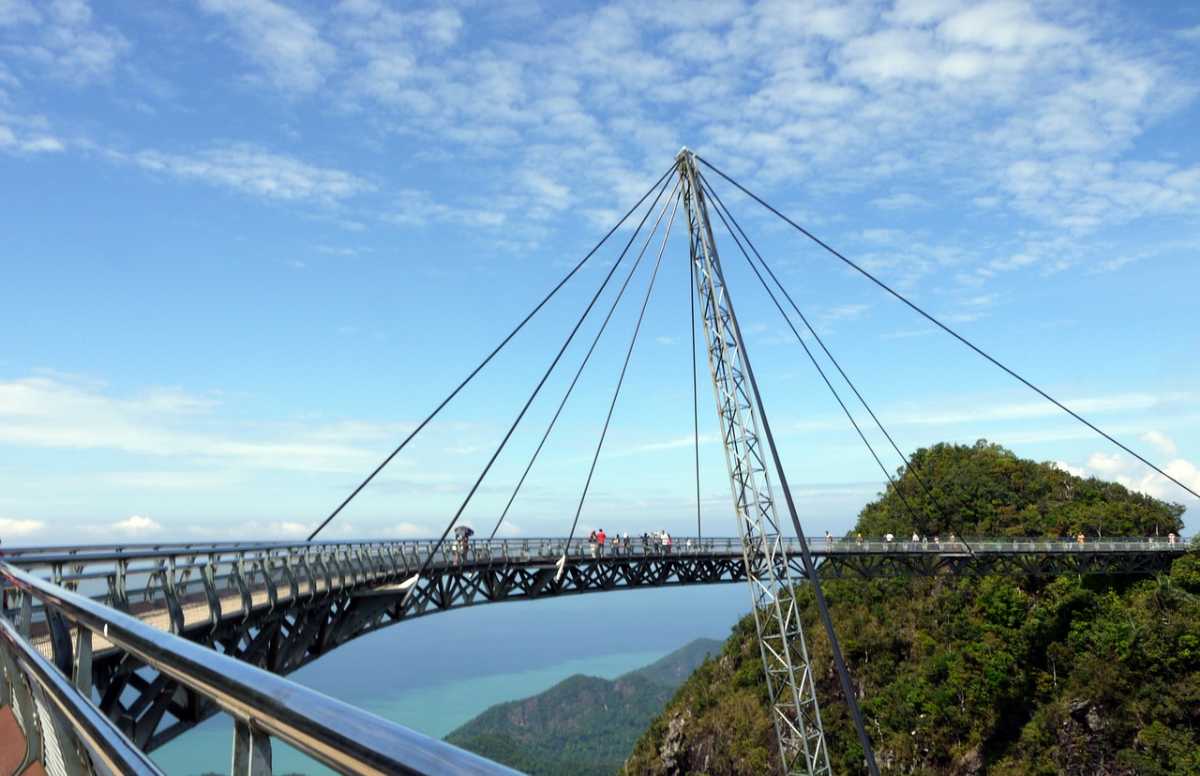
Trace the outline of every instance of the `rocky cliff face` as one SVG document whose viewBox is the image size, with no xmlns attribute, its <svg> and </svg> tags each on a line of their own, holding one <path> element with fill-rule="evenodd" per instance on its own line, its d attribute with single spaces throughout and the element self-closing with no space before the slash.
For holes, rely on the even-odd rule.
<svg viewBox="0 0 1200 776">
<path fill-rule="evenodd" d="M 1193 554 L 1178 560 L 1169 574 L 1156 578 L 967 579 L 961 578 L 829 582 L 825 586 L 834 622 L 852 673 L 881 770 L 888 774 L 1131 776 L 1200 775 L 1200 558 Z M 930 491 L 959 500 L 936 508 L 905 476 L 899 484 L 927 524 L 916 528 L 922 533 L 972 532 L 985 522 L 991 533 L 1062 535 L 1089 528 L 1073 523 L 1100 514 L 1105 535 L 1178 531 L 1180 508 L 1125 491 L 1121 486 L 1076 479 L 1050 465 L 1023 461 L 992 445 L 921 451 Z M 624 767 L 625 774 L 755 774 L 780 772 L 752 618 L 739 623 L 719 656 L 700 667 L 641 738 Z M 809 591 L 798 593 L 835 773 L 863 773 L 862 754 L 844 707 L 826 639 L 818 624 Z M 862 511 L 860 531 L 912 533 L 891 490 Z M 975 523 L 948 525 L 937 521 L 944 514 L 973 514 Z"/>
</svg>

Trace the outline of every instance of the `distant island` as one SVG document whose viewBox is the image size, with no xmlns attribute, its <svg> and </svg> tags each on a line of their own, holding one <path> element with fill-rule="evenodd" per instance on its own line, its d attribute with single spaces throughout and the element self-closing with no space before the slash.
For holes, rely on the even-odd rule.
<svg viewBox="0 0 1200 776">
<path fill-rule="evenodd" d="M 834 622 L 853 676 L 882 773 L 944 776 L 1064 774 L 1068 776 L 1194 776 L 1200 773 L 1200 554 L 1193 552 L 1176 560 L 1169 573 L 1151 577 L 976 578 L 944 576 L 923 579 L 831 580 L 824 584 Z M 1080 479 L 1053 465 L 1021 459 L 1000 446 L 981 441 L 972 446 L 940 445 L 917 451 L 893 487 L 863 509 L 852 534 L 1036 536 L 1161 536 L 1181 530 L 1183 508 L 1094 478 Z M 622 771 L 630 776 L 766 774 L 781 771 L 766 702 L 765 682 L 751 616 L 740 621 L 718 657 L 703 664 L 640 739 Z M 862 752 L 852 729 L 809 588 L 798 590 L 834 774 L 864 773 Z"/>
<path fill-rule="evenodd" d="M 611 776 L 619 771 L 638 739 L 679 688 L 703 661 L 721 650 L 722 642 L 710 639 L 698 639 L 647 666 L 611 680 L 577 674 L 539 694 L 520 700 L 497 704 L 449 734 L 445 741 L 535 776 L 556 776 L 560 774 L 577 774 L 581 776 Z"/>
</svg>

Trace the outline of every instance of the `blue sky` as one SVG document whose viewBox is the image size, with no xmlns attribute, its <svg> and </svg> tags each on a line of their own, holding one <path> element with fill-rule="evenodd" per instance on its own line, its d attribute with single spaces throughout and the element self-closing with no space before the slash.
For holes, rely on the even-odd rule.
<svg viewBox="0 0 1200 776">
<path fill-rule="evenodd" d="M 753 187 L 817 233 L 1178 477 L 1200 489 L 1200 404 L 1195 290 L 1200 279 L 1200 8 L 1174 4 L 924 0 L 892 3 L 414 3 L 191 0 L 151 3 L 0 0 L 0 536 L 8 543 L 301 535 L 324 516 L 605 231 L 687 144 Z M 1111 478 L 1194 507 L 1194 503 L 724 188 L 719 189 L 904 448 L 987 437 L 1030 457 Z M 581 525 L 685 533 L 691 524 L 691 402 L 686 245 L 677 223 Z M 334 523 L 330 536 L 424 536 L 445 524 L 616 253 L 608 250 Z M 734 295 L 808 532 L 845 529 L 883 479 L 719 229 Z M 511 517 L 510 535 L 562 534 L 570 520 L 647 276 L 643 266 Z M 465 515 L 475 527 L 492 525 L 594 330 L 589 324 Z M 734 532 L 710 392 L 702 385 L 703 513 L 712 533 Z"/>
</svg>

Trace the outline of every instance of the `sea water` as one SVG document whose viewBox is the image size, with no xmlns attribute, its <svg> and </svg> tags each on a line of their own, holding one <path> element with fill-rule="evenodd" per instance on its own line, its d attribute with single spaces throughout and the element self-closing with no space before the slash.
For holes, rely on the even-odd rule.
<svg viewBox="0 0 1200 776">
<path fill-rule="evenodd" d="M 698 637 L 724 639 L 737 619 L 749 610 L 749 597 L 743 584 L 620 591 L 471 607 L 414 619 L 352 641 L 289 676 L 292 680 L 438 739 L 494 704 L 538 694 L 574 673 L 611 678 L 648 664 Z M 229 773 L 233 725 L 230 718 L 220 714 L 152 753 L 153 759 L 169 774 Z M 279 742 L 273 742 L 274 773 L 330 774 L 329 770 Z"/>
</svg>

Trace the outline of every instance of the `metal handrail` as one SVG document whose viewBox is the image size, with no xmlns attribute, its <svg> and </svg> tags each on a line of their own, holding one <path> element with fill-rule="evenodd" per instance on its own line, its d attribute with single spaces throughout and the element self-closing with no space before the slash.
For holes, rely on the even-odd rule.
<svg viewBox="0 0 1200 776">
<path fill-rule="evenodd" d="M 399 539 L 313 542 L 239 542 L 170 544 L 171 543 L 4 548 L 3 559 L 23 567 L 57 564 L 86 564 L 120 560 L 133 561 L 177 557 L 221 556 L 248 553 L 268 553 L 305 554 L 352 549 L 407 549 L 413 551 L 428 550 L 437 545 L 436 540 Z M 562 537 L 531 537 L 518 539 L 471 540 L 468 547 L 477 552 L 487 551 L 494 555 L 538 547 L 553 547 L 576 552 L 585 551 L 591 546 L 585 538 L 574 538 L 567 549 Z M 1148 547 L 1186 549 L 1191 540 L 1180 535 L 1173 546 L 1166 537 L 1115 537 L 1111 539 L 1089 539 L 1080 546 L 1112 545 L 1130 549 Z M 1054 537 L 956 537 L 955 542 L 986 546 L 1033 544 L 1074 545 L 1079 543 L 1075 539 Z M 740 540 L 736 537 L 697 538 L 682 536 L 672 538 L 673 552 L 685 548 L 690 540 L 697 547 L 740 549 Z M 928 551 L 935 547 L 935 541 L 914 542 L 901 538 L 888 543 L 874 537 L 860 542 L 850 536 L 834 536 L 831 543 L 840 548 L 852 543 L 913 546 L 920 545 Z M 828 544 L 826 537 L 811 536 L 806 539 L 815 552 Z M 630 549 L 640 551 L 642 536 L 630 536 Z M 798 545 L 798 539 L 786 538 L 789 546 Z M 609 536 L 608 547 L 613 547 L 617 537 Z M 447 553 L 453 552 L 453 542 L 445 544 Z M 943 546 L 954 543 L 943 538 L 939 544 Z"/>
<path fill-rule="evenodd" d="M 215 703 L 242 725 L 279 738 L 342 774 L 437 774 L 449 772 L 469 774 L 515 774 L 509 769 L 248 664 L 158 629 L 5 563 L 0 563 L 0 574 L 23 593 L 37 598 L 75 625 L 107 639 L 110 643 Z"/>
<path fill-rule="evenodd" d="M 273 598 L 291 598 L 293 580 L 308 594 L 391 584 L 410 578 L 425 562 L 437 544 L 431 540 L 378 540 L 358 542 L 233 542 L 97 546 L 73 548 L 24 548 L 9 552 L 2 559 L 104 604 L 127 612 L 155 601 L 171 615 L 173 629 L 181 630 L 185 616 L 179 606 L 202 595 L 222 596 L 241 588 L 266 592 Z M 1143 537 L 1085 542 L 1044 537 L 972 537 L 920 542 L 861 540 L 856 536 L 807 538 L 814 559 L 870 554 L 999 555 L 1015 553 L 1059 554 L 1183 553 L 1191 546 L 1182 536 L 1173 544 L 1163 537 Z M 587 560 L 601 554 L 586 538 L 530 537 L 445 543 L 429 562 L 431 573 L 462 566 L 555 563 L 564 555 L 573 560 Z M 694 554 L 742 558 L 741 540 L 733 537 L 673 537 L 669 550 L 652 536 L 631 536 L 628 547 L 615 536 L 609 538 L 604 557 L 631 558 Z M 784 540 L 789 555 L 799 552 L 798 539 Z M 41 620 L 41 604 L 34 607 L 35 619 Z"/>
<path fill-rule="evenodd" d="M 162 771 L 142 752 L 61 673 L 20 635 L 12 624 L 0 617 L 0 650 L 7 652 L 6 666 L 0 666 L 10 684 L 21 681 L 11 670 L 24 675 L 31 684 L 36 683 L 41 695 L 53 705 L 53 709 L 45 708 L 39 704 L 27 704 L 32 714 L 58 714 L 67 725 L 57 725 L 61 729 L 70 729 L 91 755 L 113 773 L 161 775 Z M 60 756 L 78 756 L 66 742 L 59 741 Z M 37 724 L 33 719 L 25 719 L 25 736 L 30 737 L 29 725 Z M 40 726 L 44 730 L 56 721 L 43 719 Z M 24 688 L 12 687 L 9 692 L 22 693 Z"/>
</svg>

